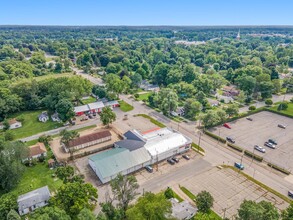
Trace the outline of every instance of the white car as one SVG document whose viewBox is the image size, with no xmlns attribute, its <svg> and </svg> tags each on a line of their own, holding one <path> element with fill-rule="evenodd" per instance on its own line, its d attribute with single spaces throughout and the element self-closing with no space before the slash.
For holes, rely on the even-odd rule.
<svg viewBox="0 0 293 220">
<path fill-rule="evenodd" d="M 254 148 L 255 149 L 263 153 L 267 152 L 266 151 L 265 148 L 261 147 L 257 145 L 255 145 Z"/>
<path fill-rule="evenodd" d="M 265 142 L 264 145 L 270 148 L 275 149 L 276 147 L 273 143 L 269 142 Z"/>
</svg>

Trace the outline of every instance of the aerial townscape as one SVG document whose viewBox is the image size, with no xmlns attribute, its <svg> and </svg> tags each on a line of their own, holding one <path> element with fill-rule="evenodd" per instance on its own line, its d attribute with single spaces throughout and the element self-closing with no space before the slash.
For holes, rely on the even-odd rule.
<svg viewBox="0 0 293 220">
<path fill-rule="evenodd" d="M 185 0 L 173 2 L 149 0 L 136 1 L 60 1 L 54 0 L 46 2 L 12 0 L 1 4 L 0 25 L 0 220 L 250 220 L 293 220 L 293 18 L 292 14 L 293 2 L 282 0 L 264 5 L 251 0 L 235 2 L 233 6 L 227 6 L 227 1 L 208 0 L 204 2 Z M 279 10 L 281 2 L 288 6 Z"/>
</svg>

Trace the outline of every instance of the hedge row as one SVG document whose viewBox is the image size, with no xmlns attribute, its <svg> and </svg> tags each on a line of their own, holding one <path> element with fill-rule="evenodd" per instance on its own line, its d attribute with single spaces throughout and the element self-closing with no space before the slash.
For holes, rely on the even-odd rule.
<svg viewBox="0 0 293 220">
<path fill-rule="evenodd" d="M 223 143 L 226 143 L 226 139 L 225 139 L 210 132 L 206 130 L 202 131 L 209 136 Z"/>
<path fill-rule="evenodd" d="M 227 145 L 235 150 L 236 150 L 242 153 L 243 151 L 244 150 L 240 147 L 236 145 L 232 144 L 228 142 Z"/>
<path fill-rule="evenodd" d="M 268 163 L 268 166 L 273 168 L 287 175 L 291 174 L 289 173 L 291 172 L 274 164 L 270 163 Z"/>
<path fill-rule="evenodd" d="M 266 111 L 267 111 L 278 114 L 282 116 L 289 117 L 289 118 L 293 118 L 293 116 L 280 111 L 271 109 L 266 109 Z"/>
<path fill-rule="evenodd" d="M 263 160 L 263 157 L 257 155 L 249 151 L 245 150 L 244 153 L 245 155 L 254 159 L 260 162 L 264 161 Z"/>
</svg>

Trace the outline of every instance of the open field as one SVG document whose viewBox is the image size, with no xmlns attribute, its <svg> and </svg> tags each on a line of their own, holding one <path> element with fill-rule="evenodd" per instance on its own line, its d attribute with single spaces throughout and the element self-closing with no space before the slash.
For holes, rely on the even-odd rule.
<svg viewBox="0 0 293 220">
<path fill-rule="evenodd" d="M 222 126 L 218 126 L 213 128 L 209 130 L 220 137 L 225 138 L 228 136 L 234 138 L 236 142 L 235 145 L 239 146 L 247 150 L 263 157 L 266 161 L 277 165 L 290 171 L 293 171 L 293 119 L 266 111 L 261 112 L 250 116 L 254 121 L 249 121 L 245 118 L 242 118 L 229 123 L 232 129 L 228 129 Z M 254 150 L 254 145 L 264 146 L 264 142 L 271 138 L 274 139 L 278 142 L 276 149 L 272 149 L 265 147 L 267 153 L 262 153 Z M 277 124 L 283 124 L 287 126 L 286 129 L 279 128 Z"/>
<path fill-rule="evenodd" d="M 233 170 L 228 168 L 221 169 L 213 168 L 208 171 L 193 177 L 181 184 L 184 187 L 189 190 L 192 194 L 196 195 L 200 192 L 204 190 L 209 191 L 215 200 L 214 203 L 213 210 L 221 216 L 224 216 L 224 211 L 225 209 L 225 217 L 231 218 L 233 216 L 237 213 L 237 210 L 244 199 L 251 200 L 259 202 L 265 200 L 270 202 L 275 205 L 278 209 L 283 210 L 288 206 L 288 203 L 249 180 L 241 174 Z"/>
<path fill-rule="evenodd" d="M 22 127 L 17 129 L 13 129 L 12 132 L 15 136 L 15 139 L 18 139 L 30 136 L 39 133 L 57 128 L 62 126 L 62 123 L 54 122 L 50 119 L 46 123 L 40 122 L 38 120 L 38 116 L 42 111 L 43 110 L 40 110 L 36 111 L 29 111 L 17 113 L 10 116 L 9 118 L 16 118 L 20 116 L 23 117 L 24 120 L 22 124 Z"/>
</svg>

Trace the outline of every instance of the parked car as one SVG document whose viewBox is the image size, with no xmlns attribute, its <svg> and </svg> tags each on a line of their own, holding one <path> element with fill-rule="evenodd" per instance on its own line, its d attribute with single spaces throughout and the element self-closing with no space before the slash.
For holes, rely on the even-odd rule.
<svg viewBox="0 0 293 220">
<path fill-rule="evenodd" d="M 255 145 L 254 148 L 255 149 L 260 152 L 265 153 L 266 152 L 265 148 L 261 147 L 262 146 Z"/>
<path fill-rule="evenodd" d="M 173 159 L 169 158 L 171 159 L 167 159 L 167 161 L 169 164 L 174 165 L 176 163 Z"/>
<path fill-rule="evenodd" d="M 269 139 L 268 142 L 273 143 L 271 144 L 277 145 L 277 144 L 276 140 L 273 139 Z"/>
<path fill-rule="evenodd" d="M 172 157 L 172 161 L 173 160 L 177 163 L 179 163 L 179 159 L 176 157 Z"/>
<path fill-rule="evenodd" d="M 93 116 L 95 117 L 97 115 L 94 111 Z"/>
<path fill-rule="evenodd" d="M 293 198 L 293 191 L 289 190 L 288 192 L 288 196 L 292 198 Z"/>
<path fill-rule="evenodd" d="M 232 143 L 235 143 L 235 139 L 234 139 L 231 137 L 226 137 L 226 140 Z"/>
<path fill-rule="evenodd" d="M 87 116 L 91 119 L 95 118 L 91 115 L 91 114 Z"/>
<path fill-rule="evenodd" d="M 228 123 L 224 123 L 223 126 L 229 129 L 231 129 L 231 127 Z"/>
<path fill-rule="evenodd" d="M 153 171 L 153 169 L 150 165 L 146 165 L 148 166 L 145 166 L 145 169 L 150 173 L 154 172 Z"/>
<path fill-rule="evenodd" d="M 244 170 L 244 165 L 240 163 L 236 162 L 234 164 L 235 167 L 241 170 Z"/>
<path fill-rule="evenodd" d="M 281 128 L 286 129 L 286 126 L 282 124 L 278 124 L 278 127 Z"/>
<path fill-rule="evenodd" d="M 190 160 L 190 157 L 187 155 L 183 155 L 182 157 L 187 160 Z"/>
<path fill-rule="evenodd" d="M 269 142 L 265 142 L 264 145 L 270 148 L 275 149 L 276 147 L 273 143 Z"/>
<path fill-rule="evenodd" d="M 247 120 L 252 121 L 253 121 L 253 119 L 249 117 L 246 117 Z"/>
</svg>

